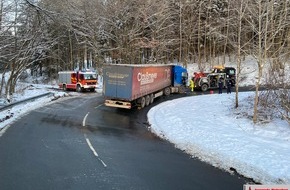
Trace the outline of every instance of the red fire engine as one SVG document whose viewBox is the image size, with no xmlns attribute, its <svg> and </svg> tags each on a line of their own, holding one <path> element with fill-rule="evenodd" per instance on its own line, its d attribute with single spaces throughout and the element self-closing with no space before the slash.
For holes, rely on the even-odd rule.
<svg viewBox="0 0 290 190">
<path fill-rule="evenodd" d="M 78 92 L 84 91 L 86 90 L 90 90 L 91 92 L 95 91 L 95 90 L 97 83 L 97 76 L 95 72 L 91 71 L 63 71 L 58 73 L 59 77 L 59 87 L 66 91 L 67 90 L 72 89 L 70 90 L 75 90 Z"/>
</svg>

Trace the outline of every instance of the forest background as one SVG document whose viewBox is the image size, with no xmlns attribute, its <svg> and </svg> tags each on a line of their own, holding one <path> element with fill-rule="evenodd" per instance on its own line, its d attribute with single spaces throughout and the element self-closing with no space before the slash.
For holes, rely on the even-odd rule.
<svg viewBox="0 0 290 190">
<path fill-rule="evenodd" d="M 238 92 L 241 68 L 245 67 L 241 61 L 247 56 L 252 56 L 256 60 L 258 73 L 256 77 L 254 108 L 253 122 L 257 122 L 259 118 L 259 106 L 279 112 L 281 117 L 289 122 L 290 100 L 289 86 L 287 80 L 289 76 L 286 69 L 289 65 L 290 33 L 290 2 L 286 0 L 147 0 L 0 0 L 0 72 L 4 74 L 0 80 L 0 96 L 8 98 L 14 94 L 17 81 L 24 77 L 28 68 L 32 76 L 45 76 L 47 80 L 56 79 L 58 71 L 80 69 L 95 68 L 101 71 L 102 65 L 108 63 L 143 64 L 162 63 L 167 64 L 176 61 L 186 67 L 190 62 L 198 65 L 199 70 L 204 70 L 207 66 L 224 65 L 227 58 L 236 64 L 237 71 L 236 92 L 236 107 L 238 107 Z M 259 93 L 261 77 L 267 73 L 266 91 Z M 9 80 L 4 79 L 5 73 L 9 73 Z M 266 63 L 270 67 L 265 67 Z"/>
</svg>

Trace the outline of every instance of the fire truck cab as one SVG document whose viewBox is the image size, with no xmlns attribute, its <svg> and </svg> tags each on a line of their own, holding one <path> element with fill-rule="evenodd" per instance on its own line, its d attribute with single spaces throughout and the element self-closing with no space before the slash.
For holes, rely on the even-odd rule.
<svg viewBox="0 0 290 190">
<path fill-rule="evenodd" d="M 77 92 L 81 92 L 87 90 L 91 90 L 89 91 L 94 92 L 97 84 L 97 76 L 95 72 L 91 71 L 63 71 L 58 73 L 59 77 L 59 87 L 66 91 L 67 90 L 76 90 Z"/>
</svg>

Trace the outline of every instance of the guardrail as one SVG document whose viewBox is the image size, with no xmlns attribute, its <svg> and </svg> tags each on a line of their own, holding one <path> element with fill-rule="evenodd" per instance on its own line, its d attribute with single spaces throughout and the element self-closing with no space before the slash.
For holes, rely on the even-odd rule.
<svg viewBox="0 0 290 190">
<path fill-rule="evenodd" d="M 47 92 L 49 93 L 46 93 L 36 96 L 21 100 L 14 102 L 4 106 L 0 107 L 0 111 L 2 111 L 10 108 L 16 105 L 18 105 L 25 102 L 32 101 L 39 98 L 51 95 L 53 95 L 53 93 L 51 92 Z"/>
</svg>

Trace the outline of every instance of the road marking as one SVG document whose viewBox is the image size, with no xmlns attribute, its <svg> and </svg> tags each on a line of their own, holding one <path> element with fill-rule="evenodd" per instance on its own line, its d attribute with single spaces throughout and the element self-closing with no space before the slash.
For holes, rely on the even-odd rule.
<svg viewBox="0 0 290 190">
<path fill-rule="evenodd" d="M 94 108 L 97 109 L 103 105 L 104 104 L 101 104 L 96 107 Z"/>
<path fill-rule="evenodd" d="M 84 136 L 89 147 L 97 159 L 102 163 L 104 167 L 108 167 L 107 166 L 102 159 L 101 159 L 96 151 L 92 145 L 85 132 L 84 135 Z M 86 125 L 86 120 L 89 114 L 89 111 L 85 116 L 83 120 L 82 125 L 84 128 Z"/>
<path fill-rule="evenodd" d="M 102 159 L 101 159 L 96 151 L 92 145 L 90 141 L 87 137 L 86 134 L 84 134 L 86 141 L 89 147 L 92 151 L 93 153 L 96 157 L 103 165 L 104 167 L 108 167 L 107 166 Z"/>
<path fill-rule="evenodd" d="M 8 126 L 4 126 L 1 130 L 0 128 L 0 137 L 3 135 L 10 126 L 11 125 L 6 125 Z"/>
<path fill-rule="evenodd" d="M 85 127 L 86 120 L 90 112 L 88 112 L 85 116 L 82 123 L 82 126 Z"/>
</svg>

